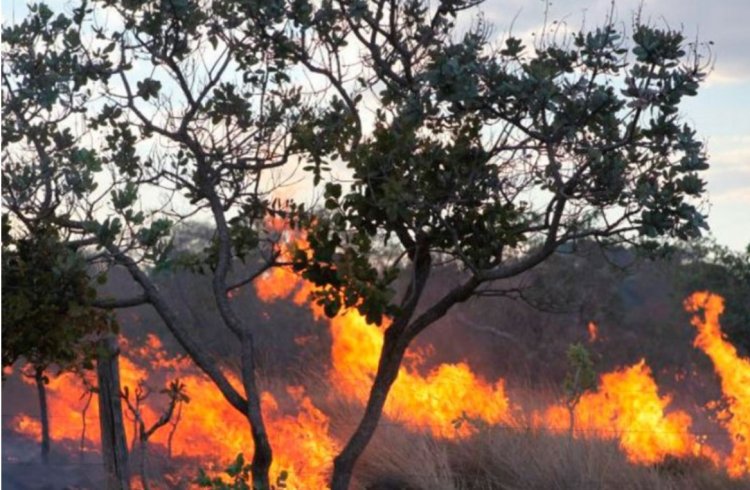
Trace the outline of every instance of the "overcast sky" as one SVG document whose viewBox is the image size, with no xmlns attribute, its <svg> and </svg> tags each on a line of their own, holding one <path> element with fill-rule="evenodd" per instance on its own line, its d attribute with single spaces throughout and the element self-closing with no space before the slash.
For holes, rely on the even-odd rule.
<svg viewBox="0 0 750 490">
<path fill-rule="evenodd" d="M 708 145 L 711 168 L 705 173 L 709 194 L 708 222 L 718 242 L 739 250 L 750 244 L 750 30 L 746 27 L 750 15 L 750 0 L 648 0 L 643 3 L 642 18 L 652 23 L 683 29 L 688 38 L 714 42 L 712 48 L 716 66 L 698 96 L 687 100 L 683 105 L 683 115 L 695 128 Z M 486 20 L 493 25 L 495 35 L 502 39 L 510 30 L 515 35 L 525 37 L 542 29 L 546 0 L 487 0 L 480 8 Z M 549 21 L 560 20 L 572 28 L 600 26 L 610 9 L 611 0 L 558 0 L 551 3 L 547 17 Z M 2 0 L 3 22 L 22 19 L 26 12 L 25 0 Z M 626 27 L 630 25 L 633 14 L 641 4 L 641 0 L 617 0 L 616 5 L 616 17 Z M 55 0 L 48 2 L 50 6 L 59 7 L 69 2 Z"/>
</svg>

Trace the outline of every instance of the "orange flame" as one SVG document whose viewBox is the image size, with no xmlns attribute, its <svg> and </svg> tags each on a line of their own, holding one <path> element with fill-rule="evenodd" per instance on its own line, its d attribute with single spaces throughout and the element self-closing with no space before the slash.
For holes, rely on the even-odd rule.
<svg viewBox="0 0 750 490">
<path fill-rule="evenodd" d="M 155 371 L 167 372 L 171 378 L 179 377 L 185 385 L 190 402 L 182 407 L 181 420 L 173 436 L 172 447 L 174 456 L 198 457 L 212 469 L 222 465 L 239 452 L 252 453 L 253 444 L 246 419 L 226 402 L 214 384 L 195 369 L 187 359 L 166 357 L 162 344 L 157 337 L 150 335 L 143 346 L 137 347 L 123 343 L 129 348 L 121 350 L 137 357 L 140 364 L 145 362 Z M 287 475 L 286 482 L 289 488 L 317 490 L 326 486 L 332 460 L 339 448 L 337 444 L 328 434 L 328 419 L 305 394 L 302 388 L 289 387 L 287 391 L 298 407 L 296 415 L 292 416 L 281 410 L 275 397 L 269 392 L 262 393 L 262 407 L 275 456 L 270 473 L 274 480 L 284 471 Z M 77 444 L 81 437 L 85 387 L 81 379 L 69 372 L 51 379 L 47 386 L 50 420 L 50 438 L 57 442 L 65 441 Z M 120 358 L 121 387 L 133 389 L 139 382 L 149 379 L 149 373 L 123 354 Z M 100 443 L 99 413 L 97 401 L 93 400 L 87 411 L 85 420 L 87 425 L 85 439 L 87 449 L 97 449 Z M 13 419 L 11 424 L 14 430 L 36 440 L 41 440 L 41 427 L 38 421 L 23 414 Z M 141 408 L 147 426 L 159 418 L 167 402 L 164 396 L 154 394 Z M 148 443 L 166 447 L 170 430 L 166 427 L 154 433 Z M 126 411 L 125 428 L 128 441 L 133 441 L 133 420 Z M 241 382 L 230 372 L 225 372 L 231 384 L 239 386 Z"/>
<path fill-rule="evenodd" d="M 466 363 L 442 364 L 425 375 L 420 374 L 427 364 L 424 353 L 412 350 L 407 355 L 408 365 L 401 368 L 383 410 L 387 416 L 414 429 L 429 429 L 435 436 L 448 438 L 470 435 L 474 430 L 473 425 L 460 422 L 476 420 L 489 424 L 511 423 L 511 405 L 506 394 L 503 379 L 490 383 L 475 375 Z M 332 364 L 330 378 L 335 388 L 349 398 L 364 403 L 369 395 L 369 389 L 377 369 L 384 333 L 376 326 L 368 323 L 358 311 L 349 309 L 330 320 Z M 255 284 L 258 296 L 263 302 L 291 296 L 296 304 L 308 303 L 316 318 L 323 318 L 320 305 L 307 301 L 314 286 L 287 269 L 277 268 L 262 276 Z M 304 247 L 306 243 L 297 241 L 296 247 Z"/>
<path fill-rule="evenodd" d="M 21 414 L 14 417 L 11 424 L 15 431 L 19 433 L 24 434 L 37 441 L 41 440 L 41 436 L 42 430 L 40 421 L 32 418 L 25 414 Z"/>
<path fill-rule="evenodd" d="M 656 463 L 668 456 L 704 455 L 710 457 L 710 451 L 697 442 L 690 429 L 692 424 L 691 416 L 682 410 L 667 412 L 672 397 L 659 395 L 657 385 L 644 359 L 632 366 L 602 375 L 596 392 L 584 394 L 573 410 L 574 422 L 574 434 L 579 437 L 618 438 L 621 447 L 630 460 L 637 463 Z M 537 424 L 556 431 L 568 430 L 570 422 L 570 413 L 566 405 L 555 405 L 546 410 L 541 421 L 537 419 Z"/>
<path fill-rule="evenodd" d="M 421 352 L 411 352 L 408 367 L 402 367 L 388 397 L 384 410 L 387 416 L 415 429 L 428 428 L 434 435 L 446 438 L 469 435 L 473 430 L 472 424 L 456 424 L 462 420 L 480 420 L 489 424 L 510 423 L 510 403 L 506 395 L 503 379 L 491 384 L 474 374 L 466 363 L 442 364 L 423 375 L 418 372 L 427 362 Z M 367 400 L 371 383 L 377 368 L 383 340 L 382 331 L 369 323 L 357 311 L 349 310 L 331 320 L 330 325 L 333 340 L 331 380 L 338 391 L 357 401 L 363 402 Z"/>
<path fill-rule="evenodd" d="M 720 376 L 723 396 L 727 404 L 727 410 L 719 413 L 721 424 L 727 429 L 732 439 L 732 450 L 726 462 L 727 470 L 731 476 L 750 475 L 750 359 L 744 359 L 739 356 L 736 348 L 724 339 L 721 330 L 719 319 L 724 310 L 724 300 L 720 296 L 706 292 L 695 292 L 685 302 L 686 311 L 698 313 L 702 309 L 705 316 L 695 315 L 690 322 L 699 330 L 694 345 L 704 351 L 713 362 L 715 371 Z"/>
<path fill-rule="evenodd" d="M 687 311 L 705 310 L 704 318 L 694 316 L 692 322 L 699 332 L 694 344 L 710 356 L 720 377 L 728 407 L 719 420 L 733 438 L 732 452 L 723 460 L 693 432 L 690 414 L 672 407 L 672 397 L 661 393 L 645 360 L 601 376 L 596 391 L 583 394 L 573 408 L 573 436 L 616 439 L 630 461 L 643 464 L 657 463 L 668 457 L 703 456 L 717 463 L 723 462 L 732 476 L 750 475 L 750 360 L 740 358 L 735 348 L 722 338 L 718 319 L 723 310 L 723 299 L 709 293 L 696 293 L 685 301 Z M 503 379 L 491 383 L 474 373 L 466 362 L 446 363 L 429 368 L 428 349 L 410 349 L 384 407 L 385 416 L 413 430 L 426 430 L 441 438 L 468 437 L 478 429 L 470 421 L 518 426 L 517 407 L 510 402 Z M 246 419 L 225 401 L 216 387 L 185 358 L 168 356 L 158 337 L 150 334 L 141 346 L 124 342 L 120 364 L 122 385 L 132 387 L 158 373 L 181 379 L 191 400 L 182 409 L 182 420 L 172 438 L 173 455 L 193 457 L 217 466 L 239 452 L 252 452 L 252 442 Z M 341 446 L 329 433 L 329 417 L 315 405 L 302 386 L 288 386 L 283 393 L 263 392 L 262 405 L 275 457 L 272 469 L 273 480 L 286 471 L 286 487 L 300 490 L 326 488 L 332 460 Z M 328 322 L 332 338 L 329 380 L 332 387 L 358 404 L 367 401 L 383 343 L 383 329 L 368 323 L 357 311 L 350 308 Z M 48 386 L 51 436 L 54 441 L 79 441 L 81 437 L 81 411 L 86 401 L 84 381 L 70 373 L 52 378 Z M 316 318 L 323 318 L 322 308 L 308 300 L 313 287 L 288 268 L 277 267 L 267 272 L 254 284 L 258 297 L 265 302 L 288 297 L 300 305 L 307 304 Z M 531 414 L 532 426 L 558 432 L 569 431 L 571 410 L 562 402 Z M 98 406 L 95 400 L 87 410 L 85 443 L 88 449 L 99 446 Z M 40 423 L 22 413 L 11 421 L 15 431 L 40 439 Z M 147 422 L 157 420 L 167 402 L 165 396 L 155 394 L 143 405 L 143 416 Z M 155 445 L 167 445 L 169 430 L 156 431 L 150 442 Z M 587 326 L 590 343 L 600 339 L 597 324 L 590 322 Z M 241 386 L 240 380 L 231 372 L 225 373 L 231 384 Z M 133 436 L 132 423 L 125 423 L 129 441 Z M 304 240 L 291 236 L 297 247 L 305 248 Z M 285 401 L 293 402 L 295 410 L 286 409 Z M 286 249 L 282 254 L 287 260 L 292 252 Z"/>
</svg>

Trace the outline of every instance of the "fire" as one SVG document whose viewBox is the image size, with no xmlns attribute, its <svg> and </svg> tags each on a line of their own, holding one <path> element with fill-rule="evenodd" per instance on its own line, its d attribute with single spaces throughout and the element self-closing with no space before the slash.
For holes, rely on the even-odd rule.
<svg viewBox="0 0 750 490">
<path fill-rule="evenodd" d="M 49 382 L 46 386 L 49 420 L 50 438 L 54 441 L 67 441 L 78 446 L 83 442 L 81 449 L 85 451 L 97 448 L 100 440 L 100 431 L 98 415 L 98 406 L 95 401 L 88 404 L 89 393 L 94 385 L 90 373 L 84 378 L 71 373 L 65 373 L 58 376 L 50 376 Z M 39 421 L 30 419 L 27 415 L 23 414 L 13 419 L 12 426 L 15 431 L 37 440 L 41 440 L 41 425 Z M 27 377 L 22 377 L 24 382 L 30 384 L 35 381 Z M 85 408 L 85 414 L 86 430 L 83 434 L 83 416 Z"/>
<path fill-rule="evenodd" d="M 339 444 L 328 435 L 329 419 L 323 412 L 314 406 L 302 387 L 290 387 L 286 390 L 299 407 L 299 412 L 296 416 L 284 415 L 279 411 L 276 401 L 267 392 L 263 401 L 264 414 L 269 420 L 269 436 L 276 455 L 272 467 L 272 474 L 279 475 L 282 469 L 288 473 L 286 481 L 288 488 L 312 490 L 326 488 L 333 458 L 340 449 Z"/>
<path fill-rule="evenodd" d="M 736 348 L 724 339 L 721 330 L 719 319 L 724 310 L 724 300 L 720 296 L 706 292 L 696 292 L 685 301 L 685 307 L 687 311 L 696 313 L 690 322 L 699 330 L 694 345 L 704 351 L 712 361 L 716 372 L 720 378 L 723 395 L 727 405 L 726 410 L 719 413 L 720 421 L 732 437 L 732 450 L 726 462 L 727 469 L 730 475 L 737 476 L 750 474 L 750 359 L 744 359 L 739 356 Z M 698 313 L 702 309 L 704 313 L 702 318 Z"/>
<path fill-rule="evenodd" d="M 149 334 L 143 346 L 136 347 L 123 340 L 120 359 L 121 386 L 133 389 L 140 381 L 150 382 L 149 372 L 140 365 L 147 364 L 152 372 L 158 372 L 172 379 L 179 378 L 185 383 L 190 402 L 182 407 L 181 420 L 172 437 L 172 455 L 198 458 L 211 468 L 219 468 L 240 451 L 251 455 L 253 445 L 246 419 L 226 402 L 214 384 L 195 369 L 187 359 L 168 357 L 158 337 Z M 285 471 L 287 487 L 302 490 L 324 488 L 329 475 L 331 462 L 339 449 L 338 445 L 328 434 L 328 418 L 313 403 L 301 387 L 290 387 L 286 390 L 297 406 L 296 415 L 290 415 L 282 410 L 272 392 L 262 393 L 262 405 L 275 457 L 271 470 L 274 480 Z M 65 373 L 51 379 L 47 387 L 50 418 L 50 436 L 53 441 L 78 444 L 82 437 L 84 396 L 87 390 L 82 378 L 70 373 Z M 98 420 L 98 405 L 95 399 L 87 408 L 85 441 L 87 449 L 97 449 L 100 443 L 100 430 Z M 147 426 L 159 418 L 168 400 L 155 389 L 142 409 Z M 39 421 L 23 414 L 11 421 L 14 431 L 37 440 L 41 440 L 41 427 Z M 154 433 L 148 444 L 166 447 L 170 436 L 169 426 Z M 134 431 L 132 420 L 125 412 L 125 430 L 130 446 L 133 440 Z M 225 372 L 231 384 L 239 387 L 240 381 L 230 372 Z"/>
<path fill-rule="evenodd" d="M 708 451 L 693 436 L 690 429 L 692 422 L 690 415 L 681 410 L 667 411 L 672 397 L 659 395 L 658 388 L 650 369 L 643 359 L 632 366 L 602 375 L 596 392 L 584 394 L 573 410 L 574 424 L 574 434 L 579 437 L 617 438 L 628 459 L 636 463 L 656 463 L 668 456 L 710 455 Z M 571 414 L 565 405 L 555 405 L 546 410 L 541 420 L 537 419 L 537 424 L 555 431 L 569 430 Z"/>
<path fill-rule="evenodd" d="M 587 326 L 587 328 L 589 336 L 589 342 L 592 343 L 596 342 L 599 338 L 599 334 L 598 327 L 594 322 L 589 322 Z"/>
<path fill-rule="evenodd" d="M 687 412 L 671 408 L 672 397 L 668 395 L 661 395 L 650 368 L 643 359 L 635 365 L 601 375 L 597 392 L 584 394 L 574 408 L 574 436 L 583 437 L 617 438 L 624 453 L 633 463 L 650 464 L 660 462 L 666 457 L 703 456 L 716 463 L 718 459 L 717 453 L 691 432 L 692 418 Z M 471 435 L 472 426 L 454 424 L 458 420 L 480 420 L 489 424 L 515 424 L 511 414 L 514 409 L 505 392 L 503 379 L 491 384 L 476 376 L 466 363 L 442 364 L 423 376 L 427 356 L 421 351 L 411 351 L 391 390 L 384 411 L 387 416 L 413 429 L 427 428 L 437 437 L 453 437 Z M 383 339 L 383 331 L 368 323 L 356 310 L 350 309 L 329 320 L 332 339 L 332 364 L 330 379 L 337 390 L 354 401 L 365 402 L 376 370 Z M 260 297 L 265 301 L 292 296 L 297 304 L 310 304 L 307 300 L 313 286 L 292 277 L 289 272 L 274 272 L 264 276 L 256 285 Z M 534 426 L 560 432 L 570 427 L 570 410 L 563 404 L 548 407 L 542 414 L 531 414 Z M 600 339 L 597 324 L 588 322 L 589 342 Z M 323 317 L 316 305 L 310 305 L 316 317 Z"/>
<path fill-rule="evenodd" d="M 685 307 L 690 312 L 705 311 L 703 316 L 695 315 L 691 323 L 699 330 L 694 344 L 711 358 L 720 378 L 727 409 L 720 413 L 720 422 L 732 437 L 732 452 L 723 459 L 692 430 L 693 421 L 688 412 L 674 408 L 671 395 L 661 393 L 646 360 L 601 375 L 596 390 L 582 394 L 575 404 L 558 403 L 530 414 L 531 426 L 561 434 L 571 430 L 572 436 L 616 439 L 627 458 L 637 464 L 655 464 L 669 457 L 703 456 L 717 464 L 724 463 L 730 476 L 750 475 L 750 360 L 740 358 L 735 348 L 722 337 L 718 318 L 723 311 L 723 299 L 710 293 L 696 293 L 686 300 Z M 199 459 L 212 473 L 238 453 L 252 454 L 252 442 L 246 418 L 227 404 L 213 383 L 197 370 L 187 358 L 170 356 L 157 336 L 149 335 L 139 345 L 121 339 L 121 384 L 132 389 L 142 382 L 153 388 L 142 409 L 147 425 L 159 418 L 168 400 L 157 391 L 170 379 L 180 378 L 191 401 L 181 407 L 181 422 L 172 432 L 168 426 L 152 435 L 150 445 L 170 447 L 172 455 Z M 475 374 L 466 362 L 429 365 L 429 348 L 409 350 L 383 410 L 387 418 L 415 431 L 428 431 L 435 437 L 452 439 L 471 436 L 482 424 L 521 427 L 520 408 L 510 401 L 503 378 L 490 382 Z M 326 488 L 334 456 L 339 452 L 342 443 L 330 436 L 328 415 L 320 409 L 302 386 L 287 386 L 282 389 L 262 392 L 262 407 L 274 453 L 272 481 L 284 475 L 285 488 L 304 490 Z M 328 383 L 334 391 L 359 404 L 366 402 L 378 364 L 385 328 L 370 324 L 353 308 L 327 320 L 332 340 Z M 87 406 L 94 379 L 65 374 L 52 378 L 48 386 L 51 438 L 55 441 L 83 442 L 86 450 L 99 447 L 98 405 L 95 400 Z M 257 295 L 264 302 L 290 297 L 297 305 L 307 305 L 318 320 L 324 317 L 321 307 L 309 300 L 313 287 L 288 268 L 278 267 L 267 271 L 255 284 Z M 41 432 L 40 422 L 22 413 L 12 420 L 13 430 L 38 440 Z M 599 328 L 591 321 L 587 325 L 589 343 L 600 340 Z M 134 435 L 133 421 L 126 416 L 126 431 L 130 442 Z M 228 370 L 224 373 L 234 386 L 242 386 L 236 375 Z M 304 240 L 291 236 L 297 247 L 305 247 Z M 288 260 L 291 251 L 284 249 L 282 256 Z M 81 431 L 84 420 L 87 428 L 84 436 Z M 300 338 L 299 346 L 311 339 Z"/>
<path fill-rule="evenodd" d="M 461 420 L 480 420 L 488 424 L 509 423 L 511 407 L 506 395 L 503 379 L 491 385 L 474 374 L 466 363 L 442 364 L 423 375 L 419 372 L 426 364 L 425 356 L 419 351 L 410 353 L 407 366 L 402 367 L 390 393 L 384 409 L 387 416 L 415 429 L 429 429 L 434 435 L 445 438 L 469 435 L 473 430 L 472 424 L 456 424 Z M 383 341 L 382 331 L 375 326 L 367 323 L 357 311 L 350 310 L 331 320 L 330 325 L 333 341 L 331 379 L 337 390 L 353 400 L 363 402 L 367 400 L 371 383 L 377 368 L 380 351 Z"/>
<path fill-rule="evenodd" d="M 450 438 L 470 435 L 474 430 L 473 425 L 460 422 L 476 420 L 488 424 L 511 423 L 511 407 L 502 378 L 491 384 L 474 374 L 466 363 L 442 364 L 423 375 L 419 373 L 425 369 L 427 357 L 423 352 L 411 350 L 407 355 L 407 365 L 401 368 L 384 407 L 385 415 L 413 429 L 426 429 L 439 437 Z M 329 378 L 336 390 L 351 400 L 365 402 L 369 395 L 369 389 L 376 371 L 383 342 L 383 331 L 376 326 L 368 323 L 358 311 L 349 309 L 330 320 L 332 365 Z M 296 304 L 309 304 L 315 317 L 322 318 L 322 308 L 308 300 L 313 286 L 290 272 L 278 268 L 263 276 L 256 284 L 257 295 L 265 301 L 291 296 Z"/>
<path fill-rule="evenodd" d="M 25 414 L 21 414 L 14 417 L 11 424 L 15 431 L 28 436 L 36 440 L 41 440 L 41 436 L 42 430 L 40 421 Z"/>
<path fill-rule="evenodd" d="M 256 293 L 259 299 L 266 302 L 281 298 L 287 297 L 298 288 L 298 277 L 294 272 L 287 268 L 277 267 L 265 273 L 262 280 L 256 282 Z"/>
</svg>

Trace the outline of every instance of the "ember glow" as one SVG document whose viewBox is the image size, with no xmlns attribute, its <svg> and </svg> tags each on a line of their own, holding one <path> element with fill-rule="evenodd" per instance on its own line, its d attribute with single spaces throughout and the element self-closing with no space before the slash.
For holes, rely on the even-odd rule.
<svg viewBox="0 0 750 490">
<path fill-rule="evenodd" d="M 587 328 L 589 336 L 589 342 L 592 343 L 596 342 L 599 338 L 599 333 L 598 326 L 593 322 L 589 322 L 587 326 Z"/>
<path fill-rule="evenodd" d="M 685 309 L 696 313 L 692 322 L 699 332 L 694 344 L 710 357 L 720 378 L 725 407 L 718 420 L 731 437 L 732 447 L 727 455 L 707 445 L 705 439 L 693 431 L 692 415 L 675 407 L 669 394 L 659 389 L 646 360 L 601 375 L 596 389 L 583 394 L 573 409 L 572 436 L 579 438 L 616 439 L 630 462 L 641 464 L 659 463 L 667 457 L 703 456 L 738 477 L 750 474 L 750 360 L 741 358 L 734 347 L 722 338 L 719 322 L 724 300 L 710 293 L 696 293 L 686 300 Z M 503 380 L 488 381 L 473 372 L 467 361 L 428 367 L 429 348 L 409 351 L 385 406 L 385 418 L 412 431 L 427 431 L 436 437 L 452 439 L 471 436 L 483 424 L 538 429 L 566 435 L 571 429 L 571 407 L 561 402 L 533 412 L 513 403 Z M 182 407 L 181 422 L 172 436 L 172 455 L 199 459 L 207 469 L 215 471 L 241 451 L 249 457 L 253 447 L 246 419 L 226 402 L 213 384 L 185 358 L 167 356 L 159 339 L 151 334 L 139 345 L 121 340 L 121 383 L 131 389 L 141 382 L 155 383 L 154 372 L 160 381 L 142 409 L 147 423 L 157 419 L 168 401 L 159 391 L 166 379 L 181 379 L 191 400 Z M 330 415 L 316 405 L 303 386 L 289 385 L 279 390 L 263 392 L 262 405 L 274 453 L 272 481 L 285 473 L 287 489 L 325 489 L 333 459 L 344 443 L 330 435 Z M 331 363 L 326 380 L 332 394 L 360 405 L 365 403 L 376 370 L 385 326 L 370 325 L 353 309 L 326 321 L 331 334 Z M 55 442 L 66 441 L 78 445 L 82 437 L 82 414 L 93 379 L 85 382 L 70 373 L 51 378 L 48 390 L 51 437 Z M 256 284 L 257 295 L 265 302 L 287 297 L 300 305 L 309 305 L 313 317 L 323 319 L 322 310 L 308 299 L 312 287 L 286 268 L 269 270 Z M 95 399 L 86 409 L 85 451 L 99 447 L 98 407 Z M 12 421 L 14 430 L 36 440 L 40 439 L 40 423 L 34 418 L 22 413 Z M 170 431 L 166 428 L 155 433 L 149 444 L 166 447 Z M 596 324 L 587 325 L 592 343 L 598 338 Z M 230 371 L 225 373 L 232 384 L 240 386 L 240 380 Z M 126 419 L 126 431 L 131 442 L 134 428 Z"/>
</svg>

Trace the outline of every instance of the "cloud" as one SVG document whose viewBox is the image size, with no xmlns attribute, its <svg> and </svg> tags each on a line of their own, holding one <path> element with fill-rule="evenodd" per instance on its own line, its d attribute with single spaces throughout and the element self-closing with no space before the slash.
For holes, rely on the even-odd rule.
<svg viewBox="0 0 750 490">
<path fill-rule="evenodd" d="M 747 55 L 747 47 L 750 43 L 750 32 L 747 28 L 747 21 L 750 17 L 750 0 L 723 0 L 709 4 L 704 0 L 650 0 L 643 3 L 642 19 L 653 24 L 683 30 L 689 40 L 697 39 L 701 42 L 712 41 L 711 51 L 715 59 L 715 71 L 711 79 L 711 83 L 723 83 L 750 79 L 750 59 Z M 530 31 L 541 32 L 546 10 L 548 11 L 548 24 L 555 20 L 562 21 L 575 31 L 582 26 L 593 27 L 602 23 L 611 8 L 610 0 L 560 0 L 551 2 L 548 9 L 544 0 L 489 0 L 480 7 L 486 19 L 495 26 L 497 35 L 507 34 L 510 30 L 517 35 Z M 625 27 L 630 27 L 633 16 L 641 6 L 641 0 L 618 0 L 615 4 L 615 19 Z"/>
</svg>

